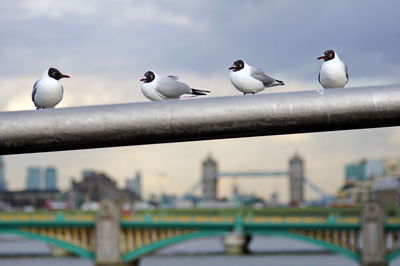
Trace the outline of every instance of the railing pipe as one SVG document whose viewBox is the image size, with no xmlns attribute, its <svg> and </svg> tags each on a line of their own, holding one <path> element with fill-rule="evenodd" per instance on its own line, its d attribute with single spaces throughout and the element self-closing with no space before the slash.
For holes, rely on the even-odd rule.
<svg viewBox="0 0 400 266">
<path fill-rule="evenodd" d="M 82 149 L 132 145 L 178 142 L 271 135 L 383 127 L 400 126 L 400 85 L 387 86 L 334 89 L 327 90 L 322 95 L 314 91 L 307 91 L 284 93 L 267 93 L 254 95 L 225 97 L 205 97 L 189 100 L 138 103 L 50 109 L 30 111 L 4 112 L 0 113 L 0 154 L 11 154 Z"/>
</svg>

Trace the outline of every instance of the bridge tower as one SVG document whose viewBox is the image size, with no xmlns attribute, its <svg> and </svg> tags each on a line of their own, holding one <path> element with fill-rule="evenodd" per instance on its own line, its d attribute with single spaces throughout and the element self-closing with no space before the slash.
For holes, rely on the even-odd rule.
<svg viewBox="0 0 400 266">
<path fill-rule="evenodd" d="M 202 168 L 202 186 L 203 196 L 204 200 L 209 201 L 215 201 L 217 198 L 217 175 L 218 167 L 217 162 L 211 157 L 210 153 L 207 158 L 203 161 Z"/>
<path fill-rule="evenodd" d="M 290 202 L 291 204 L 296 205 L 303 202 L 304 200 L 304 184 L 303 180 L 304 174 L 304 162 L 302 158 L 301 158 L 296 152 L 293 157 L 289 159 L 289 186 Z"/>
</svg>

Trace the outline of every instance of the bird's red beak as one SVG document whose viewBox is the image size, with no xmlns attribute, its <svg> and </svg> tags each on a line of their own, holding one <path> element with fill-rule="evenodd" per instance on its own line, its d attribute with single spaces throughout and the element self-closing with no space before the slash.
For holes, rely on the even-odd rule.
<svg viewBox="0 0 400 266">
<path fill-rule="evenodd" d="M 146 78 L 141 78 L 140 80 L 141 82 L 146 80 Z"/>
<path fill-rule="evenodd" d="M 62 75 L 62 78 L 70 78 L 70 76 L 68 75 Z"/>
<path fill-rule="evenodd" d="M 317 58 L 317 60 L 324 59 L 325 61 L 325 56 L 321 56 Z"/>
<path fill-rule="evenodd" d="M 235 66 L 231 66 L 230 68 L 229 66 L 229 70 L 232 70 L 237 68 Z"/>
</svg>

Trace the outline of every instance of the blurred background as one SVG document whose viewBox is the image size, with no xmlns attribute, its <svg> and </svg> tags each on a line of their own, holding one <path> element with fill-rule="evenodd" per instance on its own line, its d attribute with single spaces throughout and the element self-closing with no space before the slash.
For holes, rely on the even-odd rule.
<svg viewBox="0 0 400 266">
<path fill-rule="evenodd" d="M 268 74 L 285 82 L 285 86 L 270 88 L 261 93 L 267 94 L 319 89 L 318 74 L 321 62 L 316 60 L 325 50 L 334 49 L 349 68 L 349 87 L 395 84 L 400 82 L 400 26 L 398 13 L 400 2 L 395 0 L 381 1 L 322 1 L 318 0 L 300 1 L 268 1 L 254 0 L 250 1 L 114 0 L 72 0 L 66 1 L 44 0 L 1 0 L 0 5 L 0 111 L 34 110 L 31 94 L 33 84 L 50 67 L 55 67 L 72 78 L 63 80 L 64 98 L 57 108 L 77 106 L 142 102 L 149 101 L 141 94 L 139 80 L 148 69 L 162 74 L 175 75 L 194 88 L 212 90 L 210 97 L 241 95 L 230 83 L 228 67 L 237 59 L 242 59 L 250 64 L 261 68 Z M 81 183 L 85 176 L 102 176 L 115 182 L 115 188 L 136 191 L 139 182 L 141 200 L 160 202 L 162 197 L 167 199 L 182 196 L 203 179 L 203 162 L 210 159 L 216 163 L 220 172 L 249 171 L 287 171 L 290 160 L 298 156 L 302 160 L 307 177 L 318 189 L 305 188 L 303 204 L 318 202 L 323 194 L 341 198 L 340 204 L 354 205 L 364 201 L 378 179 L 390 177 L 389 187 L 397 184 L 400 173 L 400 128 L 380 128 L 348 131 L 167 144 L 3 156 L 0 164 L 2 189 L 12 191 L 56 189 L 63 193 L 73 190 L 73 182 Z M 218 199 L 231 200 L 237 195 L 250 195 L 266 205 L 272 203 L 287 206 L 290 202 L 287 178 L 250 178 L 234 179 L 226 178 L 218 181 Z M 82 200 L 74 206 L 80 208 L 86 199 Z M 346 190 L 349 186 L 358 188 L 353 192 Z M 28 208 L 41 208 L 28 203 Z"/>
</svg>

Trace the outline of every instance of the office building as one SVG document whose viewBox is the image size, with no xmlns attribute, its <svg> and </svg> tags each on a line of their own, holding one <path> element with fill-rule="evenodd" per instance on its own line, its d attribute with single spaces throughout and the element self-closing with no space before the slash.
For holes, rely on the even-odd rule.
<svg viewBox="0 0 400 266">
<path fill-rule="evenodd" d="M 41 188 L 41 169 L 38 167 L 29 167 L 27 173 L 26 186 L 27 190 L 40 190 Z"/>
<path fill-rule="evenodd" d="M 49 167 L 45 169 L 44 174 L 45 172 L 44 179 L 45 190 L 57 190 L 57 172 L 55 168 L 53 167 Z"/>
<path fill-rule="evenodd" d="M 3 157 L 0 156 L 0 191 L 6 191 L 7 189 L 7 187 L 5 177 L 5 166 L 4 162 Z"/>
<path fill-rule="evenodd" d="M 142 199 L 142 188 L 141 177 L 141 173 L 137 171 L 134 179 L 127 179 L 126 182 L 126 186 L 127 190 L 135 194 L 138 199 Z"/>
</svg>

